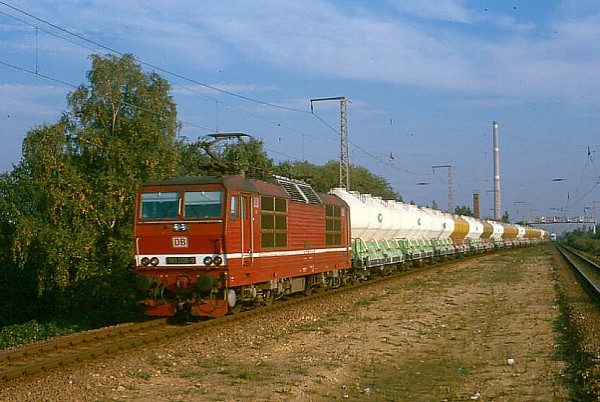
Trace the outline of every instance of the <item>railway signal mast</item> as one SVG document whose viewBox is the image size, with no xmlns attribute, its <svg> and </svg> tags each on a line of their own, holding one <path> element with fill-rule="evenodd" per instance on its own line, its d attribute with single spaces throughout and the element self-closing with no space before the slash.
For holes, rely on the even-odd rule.
<svg viewBox="0 0 600 402">
<path fill-rule="evenodd" d="M 325 98 L 310 99 L 311 109 L 311 113 L 314 113 L 313 102 L 330 101 L 340 101 L 340 160 L 339 171 L 340 187 L 347 190 L 350 190 L 349 181 L 349 150 L 348 133 L 347 110 L 346 106 L 347 102 L 346 97 L 329 97 Z"/>
</svg>

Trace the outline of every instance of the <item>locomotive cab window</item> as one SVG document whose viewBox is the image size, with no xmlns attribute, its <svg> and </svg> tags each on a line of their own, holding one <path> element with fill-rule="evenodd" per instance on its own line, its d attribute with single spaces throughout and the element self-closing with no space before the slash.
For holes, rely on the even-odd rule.
<svg viewBox="0 0 600 402">
<path fill-rule="evenodd" d="M 148 192 L 142 194 L 141 199 L 142 206 L 141 207 L 141 219 L 169 219 L 176 218 L 178 214 L 179 198 L 179 193 L 175 192 Z"/>
<path fill-rule="evenodd" d="M 216 218 L 221 217 L 222 205 L 222 191 L 189 191 L 185 193 L 184 204 L 184 218 Z"/>
</svg>

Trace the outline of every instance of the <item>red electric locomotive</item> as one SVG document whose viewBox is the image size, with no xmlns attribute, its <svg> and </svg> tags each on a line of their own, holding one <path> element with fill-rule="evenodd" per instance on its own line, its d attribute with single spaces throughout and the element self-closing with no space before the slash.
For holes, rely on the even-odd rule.
<svg viewBox="0 0 600 402">
<path fill-rule="evenodd" d="M 135 251 L 138 285 L 149 292 L 144 303 L 147 314 L 155 316 L 173 316 L 180 313 L 196 316 L 219 317 L 229 311 L 236 312 L 244 305 L 257 304 L 269 304 L 276 298 L 295 292 L 310 292 L 315 287 L 336 287 L 340 285 L 350 264 L 350 239 L 349 212 L 347 204 L 337 196 L 317 193 L 307 183 L 278 177 L 272 183 L 235 176 L 218 177 L 185 177 L 143 184 L 138 191 L 135 222 Z"/>
</svg>

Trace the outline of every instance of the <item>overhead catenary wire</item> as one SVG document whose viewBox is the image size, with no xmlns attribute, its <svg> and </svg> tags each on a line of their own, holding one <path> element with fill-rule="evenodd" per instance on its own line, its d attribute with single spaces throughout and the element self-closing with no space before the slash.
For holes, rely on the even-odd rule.
<svg viewBox="0 0 600 402">
<path fill-rule="evenodd" d="M 136 58 L 139 63 L 146 66 L 181 79 L 209 89 L 251 102 L 279 109 L 308 114 L 309 112 L 305 110 L 297 109 L 275 104 L 246 96 L 211 85 L 202 82 L 197 80 L 169 70 L 165 68 L 144 61 Z M 33 14 L 0 0 L 0 4 L 49 26 L 62 32 L 77 38 L 83 41 L 94 45 L 115 54 L 123 56 L 125 53 L 105 45 L 59 26 Z"/>
<path fill-rule="evenodd" d="M 78 86 L 64 81 L 48 75 L 44 74 L 19 66 L 0 60 L 0 64 L 8 67 L 40 77 L 57 83 L 77 90 Z M 135 104 L 129 103 L 119 98 L 119 102 L 127 106 L 150 113 L 160 117 L 162 115 L 151 110 Z M 182 123 L 202 129 L 208 131 L 212 131 L 212 129 L 193 123 L 178 120 L 178 122 Z"/>
</svg>

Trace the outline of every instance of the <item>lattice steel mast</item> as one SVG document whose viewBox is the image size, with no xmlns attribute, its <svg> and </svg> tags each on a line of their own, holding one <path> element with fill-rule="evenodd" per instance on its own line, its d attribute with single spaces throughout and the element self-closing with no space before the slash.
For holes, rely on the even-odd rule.
<svg viewBox="0 0 600 402">
<path fill-rule="evenodd" d="M 348 133 L 347 110 L 347 101 L 345 97 L 330 97 L 326 98 L 318 98 L 310 100 L 311 106 L 311 113 L 314 113 L 313 103 L 323 101 L 340 101 L 340 156 L 339 171 L 340 187 L 349 190 L 349 148 Z"/>
<path fill-rule="evenodd" d="M 452 165 L 436 165 L 432 167 L 435 173 L 435 169 L 443 168 L 447 168 L 448 170 L 448 212 L 450 213 L 454 213 L 454 207 L 453 184 L 453 174 Z"/>
</svg>

